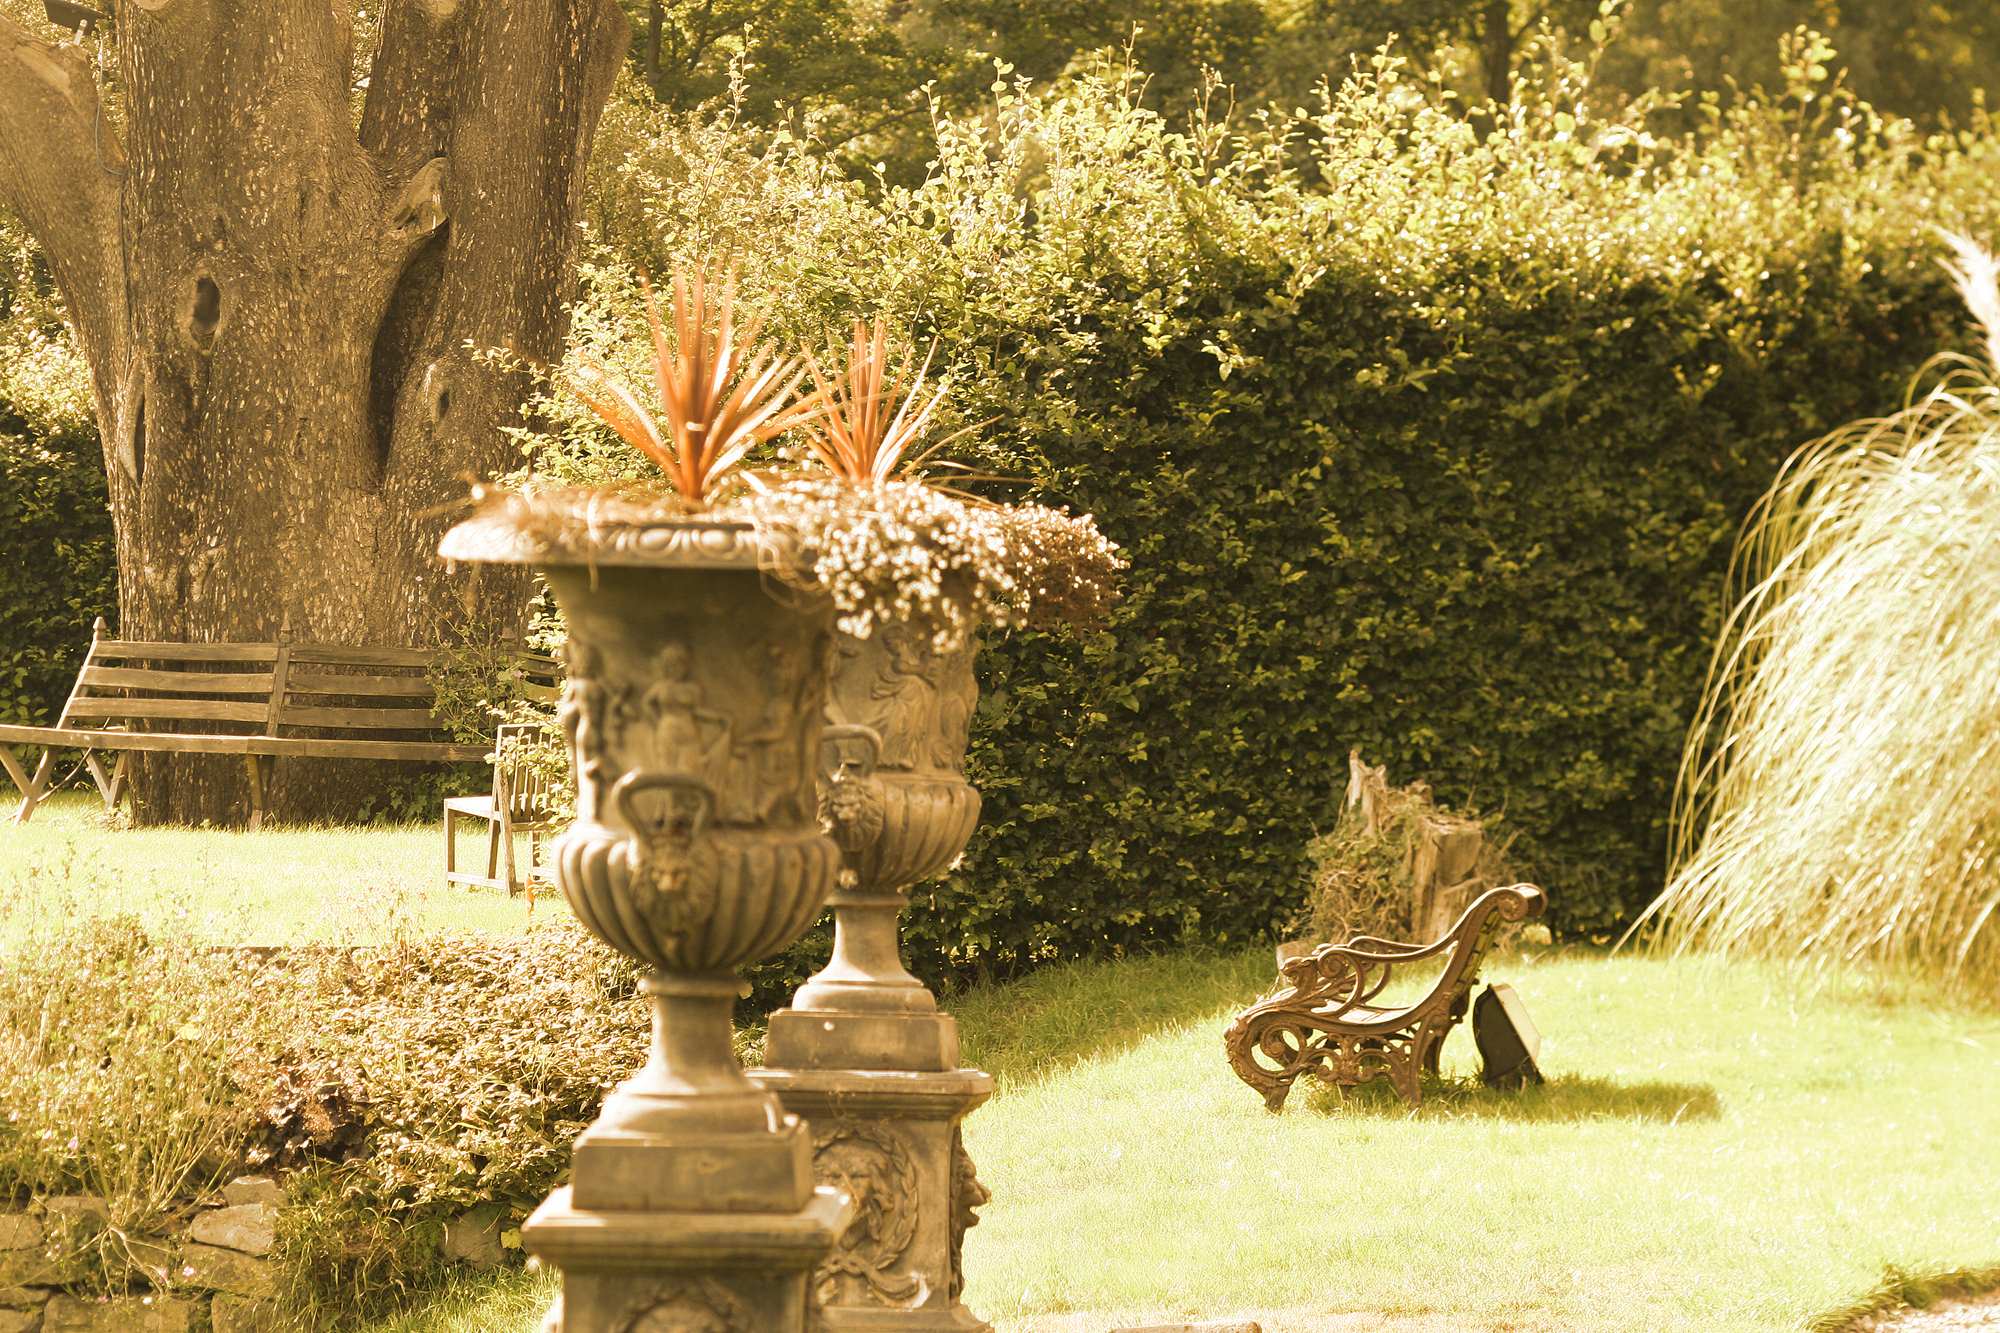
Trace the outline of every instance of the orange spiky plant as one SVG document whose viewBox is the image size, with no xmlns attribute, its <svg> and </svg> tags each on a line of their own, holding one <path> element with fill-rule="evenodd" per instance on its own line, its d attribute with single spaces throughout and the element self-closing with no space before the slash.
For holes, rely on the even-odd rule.
<svg viewBox="0 0 2000 1333">
<path fill-rule="evenodd" d="M 796 425 L 815 408 L 792 401 L 806 376 L 799 359 L 783 359 L 757 344 L 762 325 L 753 320 L 739 327 L 735 312 L 735 273 L 726 275 L 711 314 L 709 274 L 699 268 L 691 277 L 675 272 L 672 303 L 674 339 L 668 339 L 650 282 L 641 276 L 652 337 L 659 412 L 657 419 L 602 363 L 588 359 L 568 378 L 575 393 L 599 418 L 661 468 L 683 500 L 696 509 L 704 505 L 756 445 Z"/>
<path fill-rule="evenodd" d="M 879 317 L 872 326 L 858 318 L 853 325 L 844 375 L 830 377 L 809 352 L 804 358 L 814 383 L 809 414 L 793 422 L 805 436 L 813 455 L 844 483 L 857 489 L 878 485 L 900 472 L 915 473 L 944 445 L 977 428 L 973 425 L 936 441 L 920 453 L 912 453 L 947 396 L 947 387 L 939 383 L 926 395 L 926 383 L 935 343 L 912 372 L 893 369 L 887 322 Z"/>
</svg>

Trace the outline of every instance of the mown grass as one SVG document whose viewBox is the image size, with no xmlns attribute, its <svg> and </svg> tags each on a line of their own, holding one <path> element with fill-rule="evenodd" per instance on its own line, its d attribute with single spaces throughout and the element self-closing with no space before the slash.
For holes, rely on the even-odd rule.
<svg viewBox="0 0 2000 1333">
<path fill-rule="evenodd" d="M 2000 1015 L 1942 1001 L 1913 986 L 1852 984 L 1812 993 L 1771 967 L 1577 954 L 1508 958 L 1489 971 L 1518 985 L 1544 1031 L 1548 1085 L 1512 1096 L 1483 1089 L 1468 1036 L 1452 1037 L 1441 1082 L 1414 1114 L 1377 1086 L 1342 1100 L 1307 1088 L 1277 1117 L 1229 1073 L 1219 1043 L 1229 1013 L 1269 982 L 1269 954 L 1260 951 L 1057 966 L 1017 983 L 953 996 L 968 1059 L 998 1074 L 1003 1091 L 967 1123 L 967 1143 L 996 1197 L 967 1241 L 971 1305 L 1008 1333 L 1097 1333 L 1122 1325 L 1247 1314 L 1273 1333 L 1328 1329 L 1789 1329 L 1833 1326 L 1848 1313 L 1964 1287 L 2000 1257 Z M 126 830 L 103 827 L 88 803 L 60 801 L 25 828 L 0 828 L 0 938 L 30 919 L 134 911 L 192 937 L 230 942 L 365 941 L 405 933 L 521 929 L 526 903 L 442 885 L 440 830 Z M 549 1277 L 516 1273 L 456 1287 L 377 1333 L 528 1333 L 553 1290 Z"/>
<path fill-rule="evenodd" d="M 58 911 L 67 916 L 129 914 L 145 919 L 150 929 L 215 943 L 266 945 L 315 942 L 380 943 L 400 935 L 523 930 L 531 918 L 526 898 L 445 885 L 441 824 L 373 828 L 274 828 L 255 833 L 199 828 L 126 828 L 106 818 L 96 797 L 65 793 L 41 808 L 28 825 L 0 824 L 0 948 L 32 921 Z M 460 864 L 483 867 L 484 839 L 460 830 Z M 559 897 L 545 889 L 536 895 L 535 914 L 567 911 Z"/>
<path fill-rule="evenodd" d="M 1229 1012 L 1268 981 L 1268 955 L 1261 952 L 1056 967 L 1013 985 L 956 997 L 968 1058 L 999 1074 L 1003 1090 L 967 1123 L 966 1141 L 995 1197 L 966 1243 L 971 1305 L 1008 1333 L 1095 1333 L 1125 1325 L 1246 1315 L 1272 1333 L 1336 1330 L 1793 1330 L 1927 1290 L 1895 1275 L 1977 1273 L 2000 1253 L 2000 1016 L 1936 1001 L 1918 989 L 1855 984 L 1811 995 L 1762 966 L 1569 954 L 1504 960 L 1488 971 L 1516 983 L 1544 1031 L 1547 1085 L 1515 1096 L 1488 1091 L 1474 1079 L 1478 1057 L 1462 1032 L 1446 1046 L 1445 1079 L 1413 1114 L 1379 1087 L 1343 1099 L 1306 1089 L 1277 1117 L 1229 1073 L 1219 1042 Z M 548 1279 L 515 1275 L 394 1323 L 380 1333 L 526 1332 L 553 1289 Z"/>
</svg>

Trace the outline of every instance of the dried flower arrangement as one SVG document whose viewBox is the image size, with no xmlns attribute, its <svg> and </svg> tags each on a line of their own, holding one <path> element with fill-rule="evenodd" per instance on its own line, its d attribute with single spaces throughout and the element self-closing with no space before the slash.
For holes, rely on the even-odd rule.
<svg viewBox="0 0 2000 1333">
<path fill-rule="evenodd" d="M 855 323 L 843 368 L 831 374 L 812 353 L 785 359 L 758 345 L 759 326 L 737 321 L 734 275 L 717 284 L 700 272 L 674 278 L 671 341 L 648 288 L 646 293 L 659 405 L 657 420 L 605 366 L 588 360 L 566 377 L 568 389 L 609 427 L 660 467 L 670 486 L 639 483 L 583 489 L 529 484 L 513 490 L 480 489 L 475 502 L 541 549 L 590 549 L 594 534 L 609 527 L 680 520 L 743 524 L 755 530 L 771 552 L 774 575 L 820 588 L 834 601 L 841 631 L 865 639 L 884 622 L 928 625 L 938 651 L 956 649 L 977 626 L 1087 626 L 1101 621 L 1112 605 L 1122 559 L 1090 518 L 1039 505 L 994 503 L 942 485 L 926 474 L 930 469 L 965 470 L 936 460 L 938 450 L 977 426 L 926 441 L 948 395 L 949 384 L 929 382 L 931 355 L 896 357 L 886 322 Z M 803 467 L 752 470 L 751 450 L 789 431 L 803 440 Z"/>
</svg>

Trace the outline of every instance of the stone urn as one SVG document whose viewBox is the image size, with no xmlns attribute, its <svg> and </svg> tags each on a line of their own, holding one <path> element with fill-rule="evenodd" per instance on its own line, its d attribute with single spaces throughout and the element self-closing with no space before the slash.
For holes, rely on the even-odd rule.
<svg viewBox="0 0 2000 1333">
<path fill-rule="evenodd" d="M 648 1064 L 614 1091 L 576 1146 L 572 1184 L 555 1192 L 523 1226 L 525 1248 L 563 1271 L 564 1289 L 547 1327 L 566 1333 L 636 1333 L 693 1327 L 720 1333 L 803 1333 L 814 1274 L 846 1227 L 852 1206 L 839 1190 L 815 1185 L 810 1131 L 742 1070 L 732 1048 L 732 1006 L 743 990 L 736 969 L 791 944 L 822 910 L 843 862 L 840 847 L 821 830 L 816 782 L 833 637 L 829 604 L 771 576 L 788 557 L 746 524 L 692 520 L 532 522 L 504 509 L 463 522 L 446 535 L 440 553 L 460 561 L 533 564 L 545 575 L 568 621 L 570 667 L 559 712 L 578 780 L 578 817 L 555 851 L 558 886 L 582 923 L 602 941 L 641 964 L 654 1019 Z"/>
<path fill-rule="evenodd" d="M 981 799 L 962 771 L 977 690 L 972 639 L 953 651 L 937 652 L 927 630 L 892 622 L 867 640 L 839 639 L 822 746 L 821 807 L 849 872 L 832 897 L 836 933 L 831 958 L 771 1020 L 764 1068 L 754 1076 L 813 1125 L 816 1175 L 852 1196 L 858 1211 L 816 1278 L 823 1322 L 829 1330 L 974 1330 L 988 1327 L 961 1304 L 963 1236 L 987 1196 L 962 1145 L 959 1123 L 993 1091 L 989 1074 L 960 1067 L 956 1024 L 901 961 L 899 922 L 911 887 L 942 872 L 959 858 L 977 823 Z"/>
</svg>

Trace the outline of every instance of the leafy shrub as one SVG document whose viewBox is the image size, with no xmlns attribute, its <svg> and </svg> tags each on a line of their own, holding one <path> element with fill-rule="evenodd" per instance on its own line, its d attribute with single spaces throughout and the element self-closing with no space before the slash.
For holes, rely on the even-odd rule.
<svg viewBox="0 0 2000 1333">
<path fill-rule="evenodd" d="M 0 722 L 52 722 L 73 682 L 97 615 L 116 616 L 115 556 L 101 452 L 92 412 L 87 368 L 63 333 L 48 277 L 20 231 L 0 217 Z"/>
<path fill-rule="evenodd" d="M 287 1186 L 299 1206 L 286 1213 L 278 1241 L 288 1303 L 315 1328 L 383 1308 L 445 1275 L 439 1245 L 446 1222 L 476 1205 L 494 1201 L 508 1206 L 507 1240 L 532 1208 L 568 1176 L 573 1140 L 597 1114 L 606 1091 L 643 1063 L 650 1025 L 631 966 L 559 920 L 514 939 L 411 942 L 380 951 L 341 952 L 293 962 L 295 1002 L 308 1005 L 319 1032 L 297 1058 L 360 1089 L 366 1133 L 345 1161 L 312 1163 Z"/>
<path fill-rule="evenodd" d="M 118 1289 L 139 1275 L 165 1281 L 164 1252 L 146 1241 L 192 1197 L 218 1187 L 238 1165 L 277 1073 L 267 1050 L 238 1041 L 241 1031 L 281 1030 L 282 1022 L 244 959 L 155 947 L 135 920 L 109 919 L 38 931 L 0 967 L 0 972 L 0 1200 L 51 1194 L 91 1193 L 107 1201 L 103 1225 L 60 1238 L 59 1265 L 83 1281 Z"/>
<path fill-rule="evenodd" d="M 288 1193 L 274 1256 L 282 1299 L 303 1328 L 342 1328 L 442 1279 L 446 1266 L 439 1247 L 445 1223 L 481 1203 L 504 1204 L 510 1231 L 568 1172 L 573 1140 L 595 1116 L 608 1087 L 643 1063 L 649 1023 L 630 967 L 560 918 L 513 939 L 406 941 L 376 949 L 197 950 L 124 919 L 40 931 L 0 973 L 0 1200 L 80 1191 L 106 1198 L 106 1226 L 58 1238 L 57 1264 L 86 1287 L 172 1284 L 157 1237 L 195 1202 L 244 1168 L 280 1172 Z"/>
</svg>

